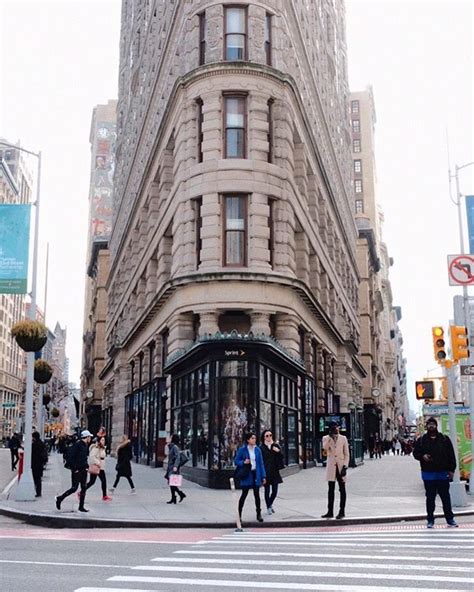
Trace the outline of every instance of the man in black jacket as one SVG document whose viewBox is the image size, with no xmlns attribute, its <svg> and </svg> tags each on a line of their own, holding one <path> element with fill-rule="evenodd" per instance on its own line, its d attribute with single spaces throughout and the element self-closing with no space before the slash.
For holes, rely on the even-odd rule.
<svg viewBox="0 0 474 592">
<path fill-rule="evenodd" d="M 79 511 L 84 512 L 88 512 L 84 505 L 88 472 L 88 461 L 89 445 L 91 441 L 92 435 L 88 430 L 81 431 L 81 439 L 74 444 L 69 457 L 68 462 L 71 473 L 71 488 L 55 498 L 56 504 L 56 508 L 60 511 L 62 501 L 71 494 L 75 493 L 80 485 Z"/>
<path fill-rule="evenodd" d="M 46 447 L 43 441 L 41 440 L 39 432 L 35 431 L 32 435 L 32 442 L 31 465 L 33 477 L 36 493 L 36 497 L 41 497 L 42 491 L 42 479 L 44 467 L 48 457 Z"/>
<path fill-rule="evenodd" d="M 430 417 L 426 422 L 427 432 L 415 442 L 413 454 L 414 458 L 420 461 L 422 478 L 425 486 L 427 515 L 427 528 L 434 528 L 435 495 L 439 494 L 442 501 L 444 514 L 448 527 L 457 527 L 452 510 L 449 489 L 449 482 L 453 477 L 456 466 L 456 460 L 454 450 L 450 438 L 438 432 L 436 418 Z"/>
</svg>

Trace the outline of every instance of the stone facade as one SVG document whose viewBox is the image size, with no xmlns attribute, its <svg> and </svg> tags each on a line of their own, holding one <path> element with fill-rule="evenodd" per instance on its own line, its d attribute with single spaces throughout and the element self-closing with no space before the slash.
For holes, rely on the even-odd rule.
<svg viewBox="0 0 474 592">
<path fill-rule="evenodd" d="M 363 394 L 365 409 L 365 422 L 366 438 L 377 431 L 382 438 L 392 439 L 403 427 L 408 409 L 407 400 L 405 361 L 403 356 L 401 332 L 398 323 L 401 317 L 401 309 L 393 305 L 392 293 L 388 270 L 393 263 L 382 235 L 383 214 L 377 200 L 374 138 L 376 118 L 373 91 L 370 87 L 364 91 L 351 93 L 350 98 L 353 168 L 356 222 L 359 230 L 357 245 L 357 255 L 360 280 L 359 292 L 361 333 L 361 357 L 366 373 L 363 383 Z"/>
<path fill-rule="evenodd" d="M 360 338 L 358 272 L 356 257 L 357 228 L 354 221 L 349 129 L 347 115 L 348 95 L 343 3 L 294 1 L 216 2 L 163 2 L 123 1 L 113 230 L 110 243 L 106 340 L 107 363 L 101 375 L 114 410 L 113 438 L 123 433 L 124 396 L 151 378 L 163 376 L 165 361 L 205 336 L 228 333 L 262 335 L 276 339 L 291 359 L 302 359 L 303 367 L 316 386 L 316 409 L 320 412 L 349 411 L 350 405 L 361 404 L 361 383 L 365 372 L 357 357 Z M 228 7 L 245 8 L 245 60 L 224 60 L 227 40 L 225 25 Z M 241 98 L 243 153 L 236 158 L 226 158 L 226 96 Z M 240 230 L 239 247 L 243 250 L 238 264 L 228 264 L 230 233 Z M 227 198 L 238 195 L 243 217 L 228 223 Z M 271 29 L 271 46 L 265 46 L 266 27 Z"/>
</svg>

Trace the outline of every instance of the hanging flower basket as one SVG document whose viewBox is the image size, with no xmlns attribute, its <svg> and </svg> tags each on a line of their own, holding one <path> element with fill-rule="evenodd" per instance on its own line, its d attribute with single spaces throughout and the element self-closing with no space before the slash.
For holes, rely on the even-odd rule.
<svg viewBox="0 0 474 592">
<path fill-rule="evenodd" d="M 47 329 L 45 325 L 39 321 L 27 320 L 22 320 L 14 325 L 11 330 L 12 334 L 20 348 L 27 352 L 35 352 L 41 350 L 46 343 L 47 339 Z"/>
<path fill-rule="evenodd" d="M 38 359 L 40 360 L 36 360 L 34 368 L 34 379 L 37 383 L 42 384 L 46 384 L 51 379 L 53 372 L 52 368 L 48 362 L 44 360 Z"/>
<path fill-rule="evenodd" d="M 53 408 L 50 412 L 50 415 L 55 418 L 59 417 L 59 410 L 57 408 Z"/>
<path fill-rule="evenodd" d="M 46 406 L 51 402 L 51 396 L 48 394 L 44 394 L 43 397 L 43 405 Z"/>
</svg>

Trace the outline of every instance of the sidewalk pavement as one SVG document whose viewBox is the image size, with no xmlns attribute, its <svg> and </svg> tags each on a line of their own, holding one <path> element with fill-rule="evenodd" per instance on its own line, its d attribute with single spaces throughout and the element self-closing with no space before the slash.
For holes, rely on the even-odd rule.
<svg viewBox="0 0 474 592">
<path fill-rule="evenodd" d="M 31 502 L 18 502 L 14 500 L 15 486 L 0 496 L 0 513 L 31 523 L 54 527 L 82 528 L 93 527 L 223 527 L 230 528 L 235 526 L 236 506 L 239 492 L 209 489 L 185 480 L 182 490 L 188 495 L 184 501 L 175 505 L 167 505 L 170 495 L 163 469 L 155 469 L 142 465 L 132 464 L 136 494 L 132 495 L 127 481 L 122 478 L 109 503 L 102 501 L 100 480 L 88 491 L 85 505 L 90 511 L 86 515 L 77 511 L 78 503 L 76 496 L 72 495 L 64 500 L 60 512 L 55 509 L 55 496 L 70 488 L 70 471 L 63 468 L 62 455 L 52 452 L 43 479 L 43 496 Z M 327 486 L 324 467 L 307 469 L 285 478 L 274 506 L 275 512 L 272 516 L 266 515 L 262 489 L 261 494 L 264 522 L 262 526 L 311 526 L 391 522 L 425 519 L 425 496 L 418 463 L 411 457 L 390 455 L 376 460 L 366 459 L 363 465 L 348 471 L 346 517 L 345 521 L 324 520 L 319 517 L 326 512 Z M 261 525 L 256 522 L 253 496 L 249 495 L 243 513 L 243 524 Z M 110 489 L 115 477 L 115 458 L 107 458 L 106 465 L 107 484 Z M 469 507 L 455 509 L 455 514 L 474 514 L 474 497 L 469 497 Z M 338 492 L 336 491 L 336 512 L 338 508 Z M 440 499 L 436 508 L 441 510 Z"/>
</svg>

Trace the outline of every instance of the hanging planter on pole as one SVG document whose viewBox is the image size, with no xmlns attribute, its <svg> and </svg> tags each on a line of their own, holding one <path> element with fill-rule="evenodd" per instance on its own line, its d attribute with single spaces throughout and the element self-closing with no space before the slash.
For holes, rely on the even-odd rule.
<svg viewBox="0 0 474 592">
<path fill-rule="evenodd" d="M 42 384 L 46 384 L 52 378 L 53 372 L 52 368 L 48 362 L 44 360 L 40 359 L 36 360 L 34 368 L 34 379 L 37 383 Z"/>
<path fill-rule="evenodd" d="M 36 352 L 42 349 L 42 347 L 46 344 L 47 338 L 47 327 L 42 323 L 35 320 L 21 320 L 12 327 L 11 332 L 20 348 L 27 352 Z"/>
<path fill-rule="evenodd" d="M 59 417 L 60 412 L 59 411 L 55 406 L 50 412 L 50 415 L 55 418 Z"/>
<path fill-rule="evenodd" d="M 43 397 L 43 405 L 46 406 L 51 402 L 51 396 L 48 394 L 44 394 Z"/>
</svg>

